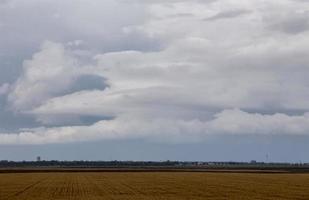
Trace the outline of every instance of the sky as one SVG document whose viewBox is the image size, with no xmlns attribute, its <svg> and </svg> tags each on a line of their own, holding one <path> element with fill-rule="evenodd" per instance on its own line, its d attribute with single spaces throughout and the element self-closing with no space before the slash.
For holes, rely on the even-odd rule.
<svg viewBox="0 0 309 200">
<path fill-rule="evenodd" d="M 0 0 L 0 160 L 31 160 L 40 155 L 43 159 L 76 160 L 153 160 L 244 161 L 309 162 L 309 2 L 302 0 L 250 0 L 163 0 Z"/>
</svg>

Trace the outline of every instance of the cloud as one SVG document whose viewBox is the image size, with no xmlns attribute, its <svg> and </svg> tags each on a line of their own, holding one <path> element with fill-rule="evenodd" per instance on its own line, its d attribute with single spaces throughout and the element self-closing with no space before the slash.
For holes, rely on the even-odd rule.
<svg viewBox="0 0 309 200">
<path fill-rule="evenodd" d="M 136 3 L 142 10 L 125 20 L 121 14 L 118 25 L 109 24 L 113 13 L 108 14 L 105 27 L 99 23 L 102 18 L 100 10 L 89 6 L 95 11 L 89 16 L 90 24 L 81 19 L 83 9 L 77 9 L 72 18 L 66 15 L 62 6 L 56 16 L 65 19 L 66 27 L 75 27 L 79 22 L 86 25 L 76 29 L 78 36 L 88 36 L 97 40 L 98 44 L 92 43 L 88 37 L 80 37 L 64 42 L 45 42 L 37 52 L 23 64 L 23 71 L 9 92 L 9 102 L 11 109 L 18 113 L 25 113 L 35 118 L 42 128 L 21 129 L 18 133 L 4 133 L 0 135 L 4 144 L 32 143 L 37 144 L 104 139 L 119 139 L 142 138 L 152 140 L 178 142 L 194 142 L 206 139 L 210 134 L 222 135 L 227 134 L 242 135 L 246 134 L 267 135 L 277 134 L 306 135 L 308 131 L 309 82 L 307 77 L 308 71 L 309 34 L 302 22 L 305 18 L 306 12 L 301 4 L 286 0 L 278 2 L 262 2 L 258 1 L 240 2 L 221 0 L 205 4 L 200 1 L 169 1 L 167 6 L 164 2 Z M 126 34 L 135 39 L 141 36 L 149 42 L 143 43 L 144 47 L 151 41 L 159 41 L 161 47 L 138 48 L 134 45 L 128 48 L 123 46 L 129 40 Z M 127 38 L 118 44 L 120 48 L 104 48 L 119 30 L 122 38 Z M 96 119 L 92 125 L 82 123 L 84 118 Z M 119 4 L 126 8 L 126 2 L 110 3 L 111 8 Z M 132 5 L 131 10 L 125 12 L 133 12 L 137 8 Z M 101 51 L 92 51 L 102 45 Z M 283 16 L 290 12 L 289 20 Z M 209 24 L 204 19 L 213 20 Z M 300 21 L 296 26 L 293 20 Z"/>
<path fill-rule="evenodd" d="M 84 74 L 86 75 L 81 75 L 76 78 L 72 84 L 72 87 L 69 89 L 71 90 L 66 92 L 68 93 L 72 93 L 85 90 L 104 90 L 104 89 L 109 86 L 105 83 L 105 79 L 101 76 L 100 76 L 93 74 Z"/>
<path fill-rule="evenodd" d="M 141 138 L 159 142 L 185 143 L 200 142 L 207 139 L 208 135 L 219 134 L 246 135 L 250 134 L 259 135 L 280 134 L 307 135 L 309 130 L 309 115 L 297 116 L 289 116 L 284 114 L 264 115 L 256 113 L 251 114 L 237 109 L 232 110 L 225 110 L 216 114 L 214 119 L 209 121 L 193 120 L 157 119 L 154 120 L 145 118 L 133 118 L 121 117 L 107 121 L 101 121 L 89 126 L 78 126 L 55 128 L 41 128 L 26 130 L 17 134 L 0 134 L 0 144 L 39 144 L 64 143 L 82 141 L 89 141 L 101 139 L 108 140 L 119 140 L 128 139 Z"/>
<path fill-rule="evenodd" d="M 106 51 L 126 48 L 126 41 L 132 45 L 131 48 L 142 49 L 147 49 L 144 45 L 148 40 L 142 35 L 137 36 L 125 33 L 122 29 L 128 26 L 133 26 L 142 23 L 147 17 L 145 12 L 144 5 L 129 3 L 119 0 L 98 0 L 87 3 L 81 0 L 75 1 L 71 0 L 65 1 L 53 0 L 47 0 L 43 2 L 36 0 L 30 0 L 26 2 L 21 0 L 12 0 L 9 4 L 4 4 L 0 9 L 0 22 L 3 26 L 2 30 L 2 36 L 0 40 L 2 43 L 1 48 L 3 52 L 10 53 L 16 52 L 16 47 L 21 47 L 17 51 L 23 50 L 24 51 L 31 47 L 32 51 L 41 43 L 46 40 L 50 40 L 65 43 L 75 41 L 84 41 L 90 50 L 95 50 Z M 20 23 L 25 22 L 26 17 L 28 23 Z M 128 39 L 133 40 L 134 42 L 127 41 Z M 34 8 L 38 12 L 33 12 Z M 151 40 L 149 43 L 155 44 Z"/>
<path fill-rule="evenodd" d="M 286 13 L 279 13 L 275 16 L 270 16 L 266 17 L 266 20 L 269 20 L 270 24 L 269 25 L 269 29 L 289 34 L 298 34 L 302 32 L 307 31 L 309 28 L 309 23 L 308 16 L 309 18 L 309 13 L 308 11 L 296 12 L 295 11 L 288 14 Z"/>
<path fill-rule="evenodd" d="M 271 115 L 265 115 L 257 113 L 249 113 L 242 111 L 238 109 L 232 110 L 226 110 L 222 112 L 215 115 L 216 119 L 210 122 L 210 129 L 212 129 L 216 132 L 220 134 L 258 134 L 273 135 L 277 134 L 288 135 L 292 134 L 295 135 L 307 135 L 308 130 L 309 128 L 308 123 L 309 117 L 308 113 L 298 116 L 290 116 L 282 113 L 278 113 Z"/>
<path fill-rule="evenodd" d="M 76 66 L 76 61 L 69 54 L 65 49 L 63 45 L 51 42 L 47 42 L 42 45 L 41 51 L 34 55 L 32 60 L 25 61 L 23 66 L 24 70 L 23 74 L 16 82 L 13 90 L 10 94 L 9 99 L 12 105 L 16 110 L 27 111 L 40 104 L 51 97 L 59 95 L 63 90 L 67 90 L 69 88 L 73 78 L 80 75 L 79 71 L 79 66 Z"/>
<path fill-rule="evenodd" d="M 0 5 L 4 5 L 9 3 L 11 1 L 9 0 L 0 0 Z"/>
<path fill-rule="evenodd" d="M 9 90 L 10 85 L 7 83 L 6 83 L 0 86 L 0 96 L 3 95 L 5 95 Z"/>
<path fill-rule="evenodd" d="M 291 1 L 303 3 L 308 3 L 308 1 L 306 0 L 291 0 Z"/>
<path fill-rule="evenodd" d="M 146 1 L 140 0 L 135 0 L 135 2 L 143 4 L 155 4 L 170 3 L 186 3 L 186 1 L 184 0 L 150 0 Z M 209 3 L 217 1 L 218 0 L 192 0 L 192 2 L 197 3 L 195 2 L 202 3 Z"/>
<path fill-rule="evenodd" d="M 67 48 L 63 45 L 59 43 L 55 43 L 47 41 L 42 45 L 41 49 L 38 53 L 34 54 L 32 59 L 24 62 L 23 67 L 23 74 L 12 87 L 8 97 L 8 101 L 11 109 L 13 109 L 16 113 L 27 114 L 31 113 L 33 109 L 43 104 L 51 98 L 65 95 L 84 90 L 104 90 L 107 86 L 103 77 L 92 73 L 87 70 L 87 66 L 83 66 L 81 60 L 75 55 L 73 51 Z M 54 123 L 57 124 L 65 124 L 67 120 L 72 122 L 79 120 L 79 116 L 73 117 L 62 116 L 57 118 L 57 120 L 40 120 L 43 122 L 48 121 L 48 124 Z"/>
<path fill-rule="evenodd" d="M 222 19 L 227 19 L 237 17 L 251 12 L 247 10 L 230 10 L 228 11 L 224 11 L 217 14 L 211 17 L 205 19 L 205 20 L 210 21 Z"/>
</svg>

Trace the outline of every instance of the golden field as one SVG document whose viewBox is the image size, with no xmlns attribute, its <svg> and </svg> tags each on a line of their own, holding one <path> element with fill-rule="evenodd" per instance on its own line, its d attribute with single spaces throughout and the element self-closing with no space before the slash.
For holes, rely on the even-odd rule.
<svg viewBox="0 0 309 200">
<path fill-rule="evenodd" d="M 309 174 L 274 174 L 252 173 L 226 173 L 180 172 L 102 172 L 56 173 L 6 173 L 0 174 L 0 200 L 90 200 L 109 199 L 116 200 L 120 199 L 137 200 L 186 200 L 225 199 L 279 199 L 300 199 L 309 200 Z"/>
</svg>

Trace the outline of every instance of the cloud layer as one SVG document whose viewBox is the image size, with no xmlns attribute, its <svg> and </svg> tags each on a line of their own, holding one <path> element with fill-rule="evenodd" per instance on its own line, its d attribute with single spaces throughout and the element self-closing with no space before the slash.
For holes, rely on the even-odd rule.
<svg viewBox="0 0 309 200">
<path fill-rule="evenodd" d="M 141 138 L 149 140 L 173 142 L 196 142 L 207 139 L 208 135 L 243 134 L 270 135 L 274 134 L 295 135 L 308 135 L 309 82 L 307 78 L 309 58 L 308 6 L 305 2 L 286 0 L 275 2 L 218 0 L 214 1 L 151 1 L 147 3 L 138 1 L 129 4 L 124 1 L 107 1 L 103 3 L 113 10 L 119 5 L 124 12 L 116 17 L 113 11 L 103 15 L 92 4 L 78 9 L 71 17 L 65 12 L 71 3 L 50 3 L 55 10 L 52 16 L 66 21 L 60 25 L 78 34 L 68 34 L 69 41 L 63 38 L 57 42 L 45 33 L 41 33 L 45 37 L 40 49 L 29 59 L 23 62 L 23 68 L 18 79 L 10 85 L 5 84 L 0 87 L 0 95 L 8 95 L 7 105 L 9 109 L 17 114 L 26 114 L 34 118 L 41 124 L 41 128 L 21 129 L 15 133 L 0 133 L 0 144 L 33 144 L 56 143 L 103 139 L 120 139 Z M 98 119 L 91 125 L 83 124 L 83 118 L 91 118 Z M 15 9 L 21 6 L 13 0 L 4 4 Z M 89 11 L 93 11 L 86 22 L 81 19 Z M 134 45 L 124 45 L 129 41 L 135 41 Z M 33 3 L 26 3 L 25 7 L 32 7 Z M 82 2 L 73 5 L 81 6 Z"/>
<path fill-rule="evenodd" d="M 239 135 L 265 134 L 304 135 L 308 133 L 309 125 L 309 112 L 302 116 L 290 116 L 283 114 L 268 115 L 254 114 L 247 113 L 237 109 L 232 110 L 226 110 L 216 114 L 214 120 L 202 121 L 198 119 L 185 120 L 179 119 L 165 119 L 157 118 L 153 119 L 145 118 L 136 118 L 121 117 L 111 120 L 100 121 L 90 126 L 78 126 L 54 128 L 40 128 L 29 130 L 24 130 L 18 134 L 2 134 L 0 144 L 37 144 L 60 143 L 83 141 L 123 139 L 143 139 L 161 142 L 186 143 L 191 142 L 200 142 L 207 139 L 208 136 L 215 134 L 224 135 L 228 134 Z"/>
</svg>

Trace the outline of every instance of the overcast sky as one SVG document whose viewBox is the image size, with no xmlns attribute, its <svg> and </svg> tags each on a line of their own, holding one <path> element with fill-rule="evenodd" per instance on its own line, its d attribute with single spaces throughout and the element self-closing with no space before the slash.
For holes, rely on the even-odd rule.
<svg viewBox="0 0 309 200">
<path fill-rule="evenodd" d="M 46 159 L 69 159 L 174 160 L 255 160 L 265 161 L 267 155 L 273 161 L 309 161 L 309 2 L 301 0 L 249 0 L 116 0 L 0 0 L 0 159 L 18 160 L 32 159 L 39 155 Z"/>
</svg>

